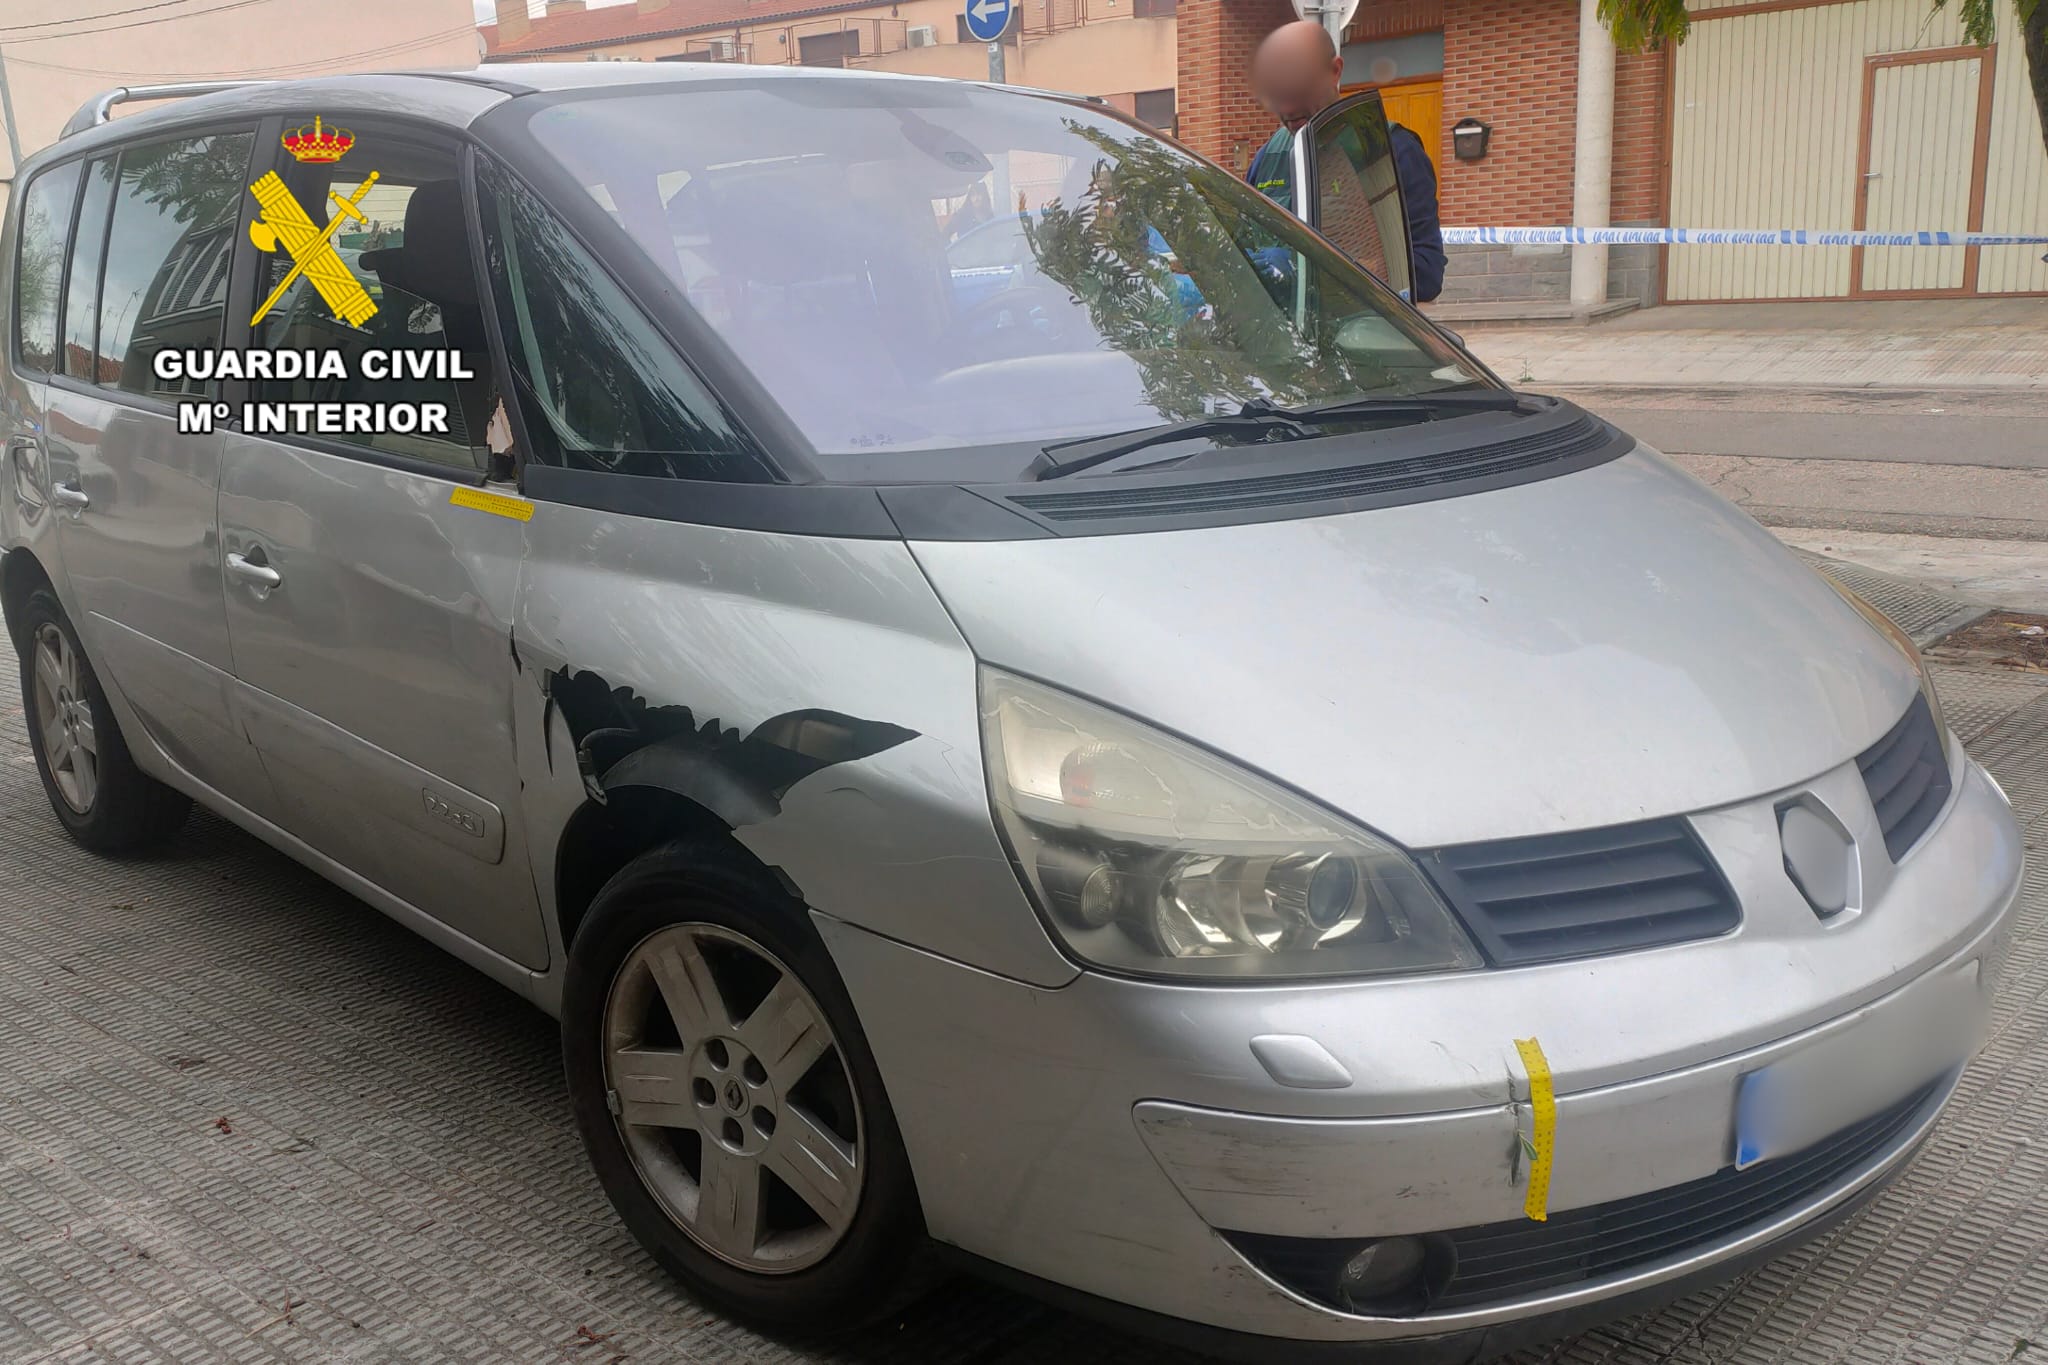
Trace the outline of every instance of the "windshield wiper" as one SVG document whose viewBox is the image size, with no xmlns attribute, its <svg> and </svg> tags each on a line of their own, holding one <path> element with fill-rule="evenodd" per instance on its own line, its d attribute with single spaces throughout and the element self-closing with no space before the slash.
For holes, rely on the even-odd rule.
<svg viewBox="0 0 2048 1365">
<path fill-rule="evenodd" d="M 1261 398 L 1248 401 L 1241 410 L 1242 415 L 1274 417 L 1308 425 L 1339 422 L 1359 418 L 1410 416 L 1427 421 L 1442 415 L 1462 415 L 1474 412 L 1507 412 L 1528 411 L 1529 396 L 1503 389 L 1473 388 L 1397 395 L 1361 396 L 1300 407 L 1281 407 Z"/>
<path fill-rule="evenodd" d="M 1242 435 L 1253 438 L 1246 443 L 1307 438 L 1314 435 L 1313 427 L 1364 418 L 1430 421 L 1446 414 L 1525 411 L 1526 396 L 1505 390 L 1477 388 L 1408 395 L 1361 396 L 1301 407 L 1282 407 L 1262 398 L 1247 401 L 1236 414 L 1221 414 L 1099 438 L 1088 438 L 1046 446 L 1025 473 L 1027 480 L 1043 481 L 1097 468 L 1152 447 L 1203 437 Z M 1169 459 L 1152 463 L 1174 463 Z"/>
<path fill-rule="evenodd" d="M 1024 474 L 1027 479 L 1041 481 L 1070 475 L 1155 446 L 1205 437 L 1243 436 L 1255 441 L 1275 438 L 1298 439 L 1312 434 L 1302 422 L 1279 412 L 1256 411 L 1249 406 L 1238 414 L 1220 414 L 1099 438 L 1087 438 L 1045 446 Z"/>
</svg>

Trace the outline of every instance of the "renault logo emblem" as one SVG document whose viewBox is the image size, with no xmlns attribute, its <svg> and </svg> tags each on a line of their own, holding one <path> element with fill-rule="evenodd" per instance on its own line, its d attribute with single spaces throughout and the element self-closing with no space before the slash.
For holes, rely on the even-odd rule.
<svg viewBox="0 0 2048 1365">
<path fill-rule="evenodd" d="M 1857 901 L 1860 877 L 1854 841 L 1835 814 L 1809 793 L 1779 806 L 1778 815 L 1784 863 L 1787 874 L 1817 915 L 1825 920 Z"/>
</svg>

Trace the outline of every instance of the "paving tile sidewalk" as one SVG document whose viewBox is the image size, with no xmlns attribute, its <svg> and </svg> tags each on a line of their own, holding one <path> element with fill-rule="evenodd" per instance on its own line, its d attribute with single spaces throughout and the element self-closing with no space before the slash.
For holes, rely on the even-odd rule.
<svg viewBox="0 0 2048 1365">
<path fill-rule="evenodd" d="M 1471 348 L 1506 380 L 1519 385 L 1707 386 L 1946 389 L 1971 388 L 2048 391 L 2048 298 L 1796 304 L 1713 304 L 1664 306 L 1588 325 L 1466 324 L 1459 328 Z"/>
</svg>

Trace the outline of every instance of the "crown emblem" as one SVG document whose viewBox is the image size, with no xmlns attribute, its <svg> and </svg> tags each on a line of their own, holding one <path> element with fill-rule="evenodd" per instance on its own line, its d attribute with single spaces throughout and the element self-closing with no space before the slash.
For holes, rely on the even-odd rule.
<svg viewBox="0 0 2048 1365">
<path fill-rule="evenodd" d="M 331 163 L 337 161 L 353 147 L 355 139 L 353 134 L 344 129 L 323 127 L 321 119 L 317 114 L 314 124 L 285 131 L 281 139 L 282 146 L 298 161 L 304 163 Z"/>
</svg>

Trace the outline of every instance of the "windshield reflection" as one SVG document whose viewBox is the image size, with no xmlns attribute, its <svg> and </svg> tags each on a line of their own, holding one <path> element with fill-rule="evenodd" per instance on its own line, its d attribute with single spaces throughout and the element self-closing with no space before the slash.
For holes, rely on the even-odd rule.
<svg viewBox="0 0 2048 1365">
<path fill-rule="evenodd" d="M 744 361 L 820 452 L 876 455 L 1063 440 L 1235 411 L 1253 398 L 1294 406 L 1369 394 L 1412 394 L 1481 380 L 1383 287 L 1235 178 L 1107 112 L 1048 97 L 933 82 L 799 78 L 739 80 L 686 91 L 562 102 L 535 114 L 531 128 Z"/>
</svg>

